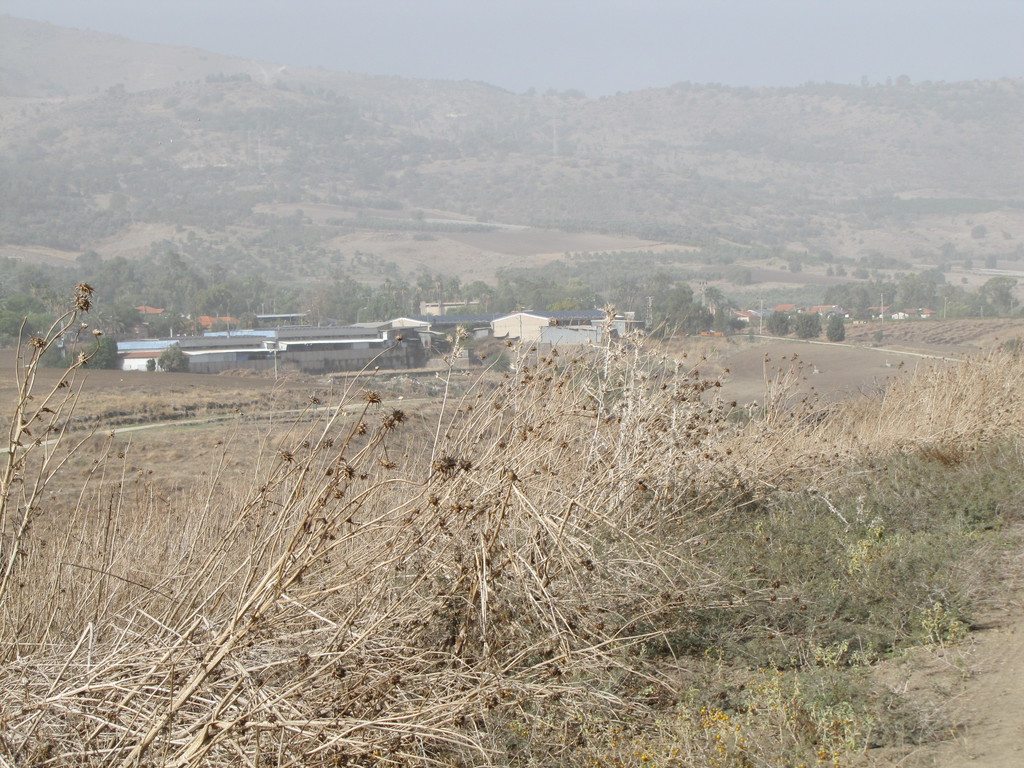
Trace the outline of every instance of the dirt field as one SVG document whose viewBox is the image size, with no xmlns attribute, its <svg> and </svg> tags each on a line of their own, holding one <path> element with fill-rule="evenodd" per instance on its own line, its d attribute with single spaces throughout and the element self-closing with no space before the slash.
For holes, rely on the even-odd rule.
<svg viewBox="0 0 1024 768">
<path fill-rule="evenodd" d="M 1010 550 L 1004 558 L 1001 584 L 981 607 L 981 617 L 968 641 L 956 647 L 912 651 L 902 674 L 901 685 L 914 690 L 925 688 L 945 692 L 943 700 L 935 702 L 955 725 L 942 743 L 925 745 L 897 763 L 906 768 L 960 768 L 967 765 L 988 768 L 1016 768 L 1024 762 L 1024 691 L 1018 683 L 1024 673 L 1024 560 L 1019 550 Z"/>
<path fill-rule="evenodd" d="M 247 414 L 272 410 L 285 410 L 305 407 L 313 394 L 328 402 L 336 385 L 321 377 L 291 375 L 274 380 L 273 375 L 213 375 L 94 370 L 86 368 L 75 377 L 74 386 L 82 391 L 74 415 L 75 421 L 85 428 L 105 429 L 149 422 L 200 418 L 221 414 Z M 0 350 L 0 414 L 6 420 L 14 408 L 17 394 L 15 353 L 9 350 Z M 38 396 L 58 383 L 60 370 L 41 368 L 34 388 Z"/>
<path fill-rule="evenodd" d="M 802 367 L 802 390 L 816 393 L 827 401 L 838 400 L 864 392 L 877 391 L 891 378 L 920 365 L 942 364 L 941 360 L 936 361 L 913 354 L 884 349 L 839 345 L 815 344 L 783 339 L 779 340 L 765 339 L 724 345 L 720 349 L 719 365 L 730 372 L 723 375 L 722 396 L 743 403 L 760 401 L 764 394 L 765 377 L 775 375 L 780 368 Z"/>
<path fill-rule="evenodd" d="M 673 357 L 683 356 L 695 365 L 703 355 L 707 360 L 700 365 L 705 374 L 722 378 L 722 396 L 745 403 L 762 399 L 766 372 L 772 375 L 779 368 L 802 363 L 805 388 L 831 400 L 878 389 L 889 378 L 921 365 L 942 364 L 942 357 L 961 358 L 979 353 L 1003 340 L 1024 334 L 1024 321 L 1001 319 L 885 323 L 882 344 L 871 342 L 878 325 L 848 326 L 847 344 L 837 345 L 738 335 L 731 337 L 701 337 L 675 341 L 664 348 Z M 113 426 L 242 411 L 302 408 L 313 394 L 328 402 L 335 397 L 338 386 L 325 377 L 290 375 L 275 381 L 272 376 L 179 374 L 85 370 L 79 380 L 84 390 L 79 415 L 88 421 Z M 16 389 L 14 351 L 0 349 L 0 413 L 10 413 Z M 57 381 L 58 370 L 42 369 L 37 384 L 50 387 Z"/>
<path fill-rule="evenodd" d="M 882 346 L 898 346 L 918 351 L 941 355 L 967 354 L 982 351 L 992 346 L 1024 335 L 1024 320 L 1012 318 L 984 319 L 966 319 L 873 322 L 857 325 L 851 324 L 847 326 L 847 342 L 866 343 L 871 341 L 875 333 L 880 330 L 883 334 Z"/>
<path fill-rule="evenodd" d="M 655 249 L 659 245 L 653 241 L 588 234 L 573 234 L 556 231 L 523 228 L 519 229 L 499 229 L 483 232 L 439 232 L 431 234 L 432 239 L 416 239 L 411 232 L 355 232 L 329 240 L 326 246 L 348 257 L 357 252 L 373 254 L 375 259 L 385 262 L 394 262 L 404 274 L 413 274 L 422 270 L 458 275 L 464 283 L 480 280 L 492 283 L 498 270 L 509 266 L 536 267 L 563 257 L 566 252 L 605 252 Z"/>
<path fill-rule="evenodd" d="M 774 377 L 780 369 L 801 368 L 802 391 L 813 392 L 828 402 L 867 392 L 876 392 L 891 378 L 923 366 L 951 364 L 979 355 L 1012 335 L 1013 329 L 1024 328 L 1024 324 L 1017 320 L 965 321 L 886 323 L 882 343 L 872 341 L 877 325 L 848 326 L 847 342 L 833 345 L 822 339 L 808 342 L 794 339 L 738 335 L 727 337 L 692 337 L 671 342 L 666 347 L 670 355 L 698 365 L 705 375 L 720 378 L 724 384 L 719 391 L 724 398 L 742 403 L 759 402 L 764 396 L 766 376 Z"/>
<path fill-rule="evenodd" d="M 220 375 L 153 373 L 85 369 L 74 378 L 73 387 L 81 393 L 70 417 L 74 439 L 88 438 L 61 476 L 58 491 L 72 493 L 82 487 L 95 459 L 116 457 L 114 463 L 126 477 L 144 477 L 165 493 L 183 492 L 217 472 L 245 478 L 258 476 L 260 457 L 275 456 L 280 449 L 294 449 L 298 434 L 325 416 L 324 409 L 344 402 L 360 404 L 362 391 L 369 387 L 380 393 L 383 402 L 376 409 L 401 405 L 409 417 L 408 433 L 436 422 L 436 409 L 414 397 L 422 386 L 418 381 L 396 382 L 368 377 L 354 383 L 346 398 L 346 381 L 333 382 L 327 378 L 292 374 L 275 381 L 272 375 Z M 17 399 L 14 350 L 0 350 L 0 423 L 8 424 Z M 36 403 L 59 381 L 59 369 L 41 369 L 36 381 Z M 351 422 L 351 416 L 342 416 L 341 423 Z M 318 408 L 310 401 L 314 396 L 320 402 Z"/>
</svg>

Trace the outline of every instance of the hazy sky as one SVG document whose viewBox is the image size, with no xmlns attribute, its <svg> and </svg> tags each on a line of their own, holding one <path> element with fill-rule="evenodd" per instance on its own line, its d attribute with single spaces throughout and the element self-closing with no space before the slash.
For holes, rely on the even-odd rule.
<svg viewBox="0 0 1024 768">
<path fill-rule="evenodd" d="M 685 81 L 737 85 L 798 85 L 809 81 L 855 83 L 865 76 L 874 83 L 906 74 L 914 81 L 987 79 L 1024 76 L 1024 0 L 609 0 L 157 0 L 0 0 L 0 13 L 117 34 L 137 40 L 191 46 L 231 55 L 356 72 L 488 82 L 515 92 L 534 88 L 578 89 L 595 96 Z"/>
</svg>

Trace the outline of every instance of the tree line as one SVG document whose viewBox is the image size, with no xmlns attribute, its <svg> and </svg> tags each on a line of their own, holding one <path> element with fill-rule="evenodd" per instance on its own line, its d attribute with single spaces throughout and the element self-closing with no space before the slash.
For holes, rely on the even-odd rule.
<svg viewBox="0 0 1024 768">
<path fill-rule="evenodd" d="M 633 312 L 657 334 L 727 331 L 742 328 L 733 311 L 742 307 L 717 287 L 685 279 L 683 269 L 648 268 L 642 258 L 635 265 L 626 255 L 613 266 L 598 269 L 586 262 L 571 267 L 560 261 L 538 268 L 503 269 L 493 284 L 422 270 L 408 277 L 395 268 L 377 282 L 355 280 L 344 263 L 308 285 L 285 284 L 254 272 L 231 267 L 229 258 L 198 261 L 170 242 L 162 242 L 141 259 L 103 258 L 91 251 L 84 252 L 73 266 L 45 267 L 7 258 L 0 260 L 0 343 L 11 344 L 21 332 L 41 334 L 59 313 L 72 285 L 84 281 L 96 286 L 95 322 L 110 335 L 164 337 L 199 332 L 195 319 L 206 314 L 239 327 L 256 327 L 258 314 L 302 313 L 310 324 L 352 324 L 420 314 L 421 302 L 446 302 L 458 313 L 503 313 L 523 309 L 558 311 L 613 307 L 619 312 Z M 994 276 L 976 290 L 948 283 L 942 271 L 933 269 L 884 279 L 841 283 L 825 288 L 822 303 L 841 306 L 853 319 L 867 319 L 878 313 L 871 308 L 885 305 L 890 311 L 928 308 L 948 318 L 1011 316 L 1019 311 L 1014 277 Z M 825 331 L 836 337 L 842 331 L 815 316 L 776 314 L 765 319 L 769 333 L 813 338 Z M 140 305 L 164 309 L 159 315 L 140 315 Z"/>
</svg>

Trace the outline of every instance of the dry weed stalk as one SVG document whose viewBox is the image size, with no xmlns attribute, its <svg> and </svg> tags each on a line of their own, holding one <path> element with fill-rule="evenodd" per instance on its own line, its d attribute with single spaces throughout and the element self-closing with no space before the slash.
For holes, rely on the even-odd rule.
<svg viewBox="0 0 1024 768">
<path fill-rule="evenodd" d="M 28 356 L 24 344 L 19 344 L 16 362 L 17 395 L 14 411 L 10 416 L 7 444 L 0 467 L 0 599 L 0 605 L 5 605 L 21 559 L 25 554 L 25 541 L 40 510 L 40 504 L 47 486 L 61 468 L 68 453 L 57 448 L 60 443 L 67 440 L 68 421 L 78 400 L 74 384 L 76 374 L 89 360 L 89 354 L 80 352 L 54 386 L 47 392 L 36 392 L 36 380 L 44 356 L 48 351 L 71 341 L 89 327 L 78 319 L 91 308 L 93 288 L 84 282 L 76 287 L 70 307 L 55 319 L 45 334 L 28 339 Z M 7 658 L 13 639 L 0 628 L 1 658 Z M 4 627 L 10 627 L 9 617 L 5 617 Z"/>
<path fill-rule="evenodd" d="M 512 761 L 528 733 L 531 759 L 566 765 L 588 754 L 589 725 L 641 718 L 649 703 L 677 693 L 666 666 L 646 662 L 652 648 L 674 652 L 671 637 L 700 608 L 729 605 L 740 591 L 702 563 L 701 546 L 731 511 L 751 502 L 750 488 L 798 464 L 791 455 L 771 463 L 753 438 L 831 433 L 840 424 L 857 435 L 856 408 L 809 420 L 781 406 L 764 419 L 737 425 L 707 379 L 628 340 L 570 355 L 527 349 L 498 387 L 487 376 L 469 384 L 421 434 L 409 434 L 410 416 L 354 381 L 336 409 L 298 420 L 285 437 L 266 438 L 247 485 L 213 474 L 186 496 L 164 500 L 110 459 L 107 484 L 96 469 L 96 493 L 84 495 L 47 534 L 47 547 L 23 534 L 15 571 L 29 587 L 6 593 L 4 639 L 8 653 L 0 673 L 0 757 L 17 764 L 119 766 L 437 764 L 494 765 Z M 986 397 L 1002 391 L 1008 408 L 1017 394 L 990 382 Z M 837 438 L 827 450 L 853 450 Z M 743 590 L 744 599 L 757 599 L 756 587 Z M 44 609 L 47 621 L 27 620 Z"/>
<path fill-rule="evenodd" d="M 1019 353 L 999 347 L 983 355 L 957 362 L 920 366 L 910 376 L 897 379 L 888 387 L 874 408 L 865 400 L 853 403 L 842 414 L 842 425 L 865 450 L 882 451 L 897 448 L 916 448 L 927 445 L 960 444 L 970 447 L 1002 440 L 1018 438 L 1024 434 L 1024 359 Z"/>
<path fill-rule="evenodd" d="M 924 451 L 944 453 L 951 460 L 982 445 L 1019 438 L 1024 432 L 1024 356 L 998 347 L 983 355 L 958 362 L 923 364 L 888 383 L 884 389 L 845 402 L 826 404 L 815 395 L 802 392 L 800 385 L 805 378 L 802 360 L 795 358 L 773 368 L 766 360 L 766 397 L 742 431 L 730 443 L 732 463 L 743 478 L 776 486 L 828 483 L 859 462 L 895 452 Z"/>
<path fill-rule="evenodd" d="M 401 467 L 390 450 L 408 417 L 368 391 L 356 415 L 339 408 L 321 422 L 298 421 L 286 449 L 259 457 L 251 487 L 220 487 L 218 478 L 171 506 L 120 476 L 114 486 L 120 495 L 103 515 L 81 502 L 70 513 L 75 529 L 42 550 L 29 548 L 21 568 L 35 583 L 15 596 L 10 611 L 24 617 L 44 607 L 51 620 L 9 639 L 20 652 L 1 672 L 7 732 L 0 753 L 12 761 L 89 765 L 332 764 L 340 759 L 430 763 L 453 758 L 488 765 L 509 747 L 497 735 L 508 718 L 543 719 L 546 712 L 624 715 L 622 691 L 642 684 L 669 689 L 663 674 L 626 661 L 639 644 L 663 642 L 667 626 L 715 580 L 689 557 L 714 500 L 699 490 L 716 476 L 714 438 L 725 425 L 723 410 L 701 398 L 711 384 L 668 361 L 653 359 L 628 342 L 571 358 L 525 356 L 503 385 L 485 395 L 483 381 L 469 388 Z M 561 755 L 566 743 L 554 740 L 543 749 Z"/>
</svg>

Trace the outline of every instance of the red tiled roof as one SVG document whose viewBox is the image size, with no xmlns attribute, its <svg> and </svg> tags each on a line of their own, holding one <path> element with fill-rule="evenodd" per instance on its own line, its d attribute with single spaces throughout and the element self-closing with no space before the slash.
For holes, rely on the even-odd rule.
<svg viewBox="0 0 1024 768">
<path fill-rule="evenodd" d="M 229 324 L 237 324 L 239 321 L 235 318 L 228 316 L 219 317 L 203 316 L 199 316 L 196 321 L 204 328 L 208 330 L 216 324 L 221 322 Z"/>
</svg>

